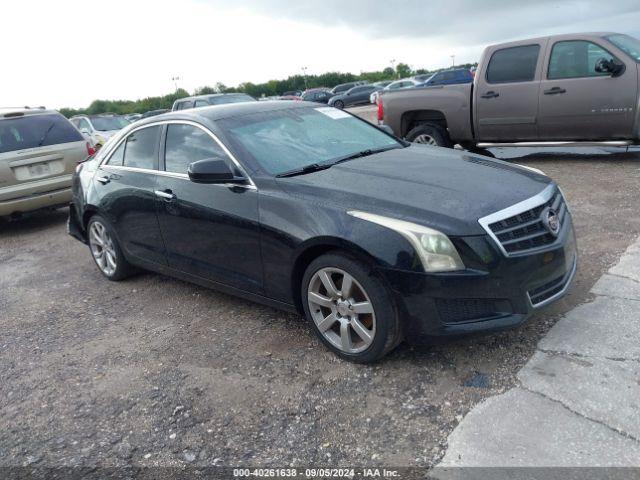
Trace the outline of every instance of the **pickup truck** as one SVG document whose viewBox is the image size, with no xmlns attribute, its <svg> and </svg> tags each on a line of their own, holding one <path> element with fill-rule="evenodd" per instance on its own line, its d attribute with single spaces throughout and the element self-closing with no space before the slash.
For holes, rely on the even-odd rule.
<svg viewBox="0 0 640 480">
<path fill-rule="evenodd" d="M 573 145 L 597 144 L 624 145 L 640 143 L 639 75 L 640 41 L 630 36 L 613 33 L 590 33 L 551 36 L 494 45 L 485 49 L 472 84 L 431 86 L 383 93 L 378 103 L 378 122 L 392 129 L 396 135 L 409 141 L 447 147 L 457 144 L 474 152 L 492 146 Z"/>
</svg>

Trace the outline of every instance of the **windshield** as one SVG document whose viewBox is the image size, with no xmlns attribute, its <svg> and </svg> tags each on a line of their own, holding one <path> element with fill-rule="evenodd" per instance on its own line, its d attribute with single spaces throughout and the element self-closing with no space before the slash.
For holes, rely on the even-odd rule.
<svg viewBox="0 0 640 480">
<path fill-rule="evenodd" d="M 20 150 L 42 146 L 46 146 L 83 140 L 81 134 L 74 128 L 72 124 L 61 115 L 57 114 L 45 114 L 41 115 L 27 115 L 4 119 L 0 120 L 0 153 Z"/>
<path fill-rule="evenodd" d="M 241 94 L 239 95 L 226 95 L 214 97 L 209 97 L 209 103 L 212 105 L 217 105 L 233 103 L 237 103 L 251 101 L 255 101 L 255 99 L 248 95 Z"/>
<path fill-rule="evenodd" d="M 640 63 L 640 40 L 627 35 L 616 34 L 614 35 L 610 35 L 606 37 L 609 41 L 634 59 L 635 61 Z"/>
<path fill-rule="evenodd" d="M 122 118 L 118 117 L 91 117 L 91 121 L 95 129 L 99 131 L 105 131 L 118 130 L 128 125 L 128 122 Z"/>
<path fill-rule="evenodd" d="M 377 128 L 343 111 L 330 107 L 309 107 L 263 112 L 224 119 L 219 123 L 233 147 L 255 162 L 264 170 L 273 175 L 279 174 L 311 165 L 331 163 L 341 158 L 366 150 L 380 150 L 403 147 L 401 143 Z"/>
</svg>

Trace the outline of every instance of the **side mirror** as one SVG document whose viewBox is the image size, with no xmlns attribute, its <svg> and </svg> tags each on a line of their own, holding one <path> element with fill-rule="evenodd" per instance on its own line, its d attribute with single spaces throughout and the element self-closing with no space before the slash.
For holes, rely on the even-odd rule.
<svg viewBox="0 0 640 480">
<path fill-rule="evenodd" d="M 236 177 L 225 161 L 217 158 L 210 158 L 197 161 L 190 164 L 188 168 L 188 175 L 191 181 L 195 183 L 207 183 L 211 184 L 228 183 L 245 183 L 244 177 Z"/>
<path fill-rule="evenodd" d="M 614 77 L 622 74 L 625 68 L 624 64 L 617 62 L 613 59 L 609 60 L 603 57 L 597 60 L 595 66 L 595 71 L 599 73 L 607 73 Z"/>
</svg>

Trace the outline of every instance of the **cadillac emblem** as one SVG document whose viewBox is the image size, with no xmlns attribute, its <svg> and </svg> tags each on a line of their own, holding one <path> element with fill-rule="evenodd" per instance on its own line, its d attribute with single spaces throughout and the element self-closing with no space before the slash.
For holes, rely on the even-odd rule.
<svg viewBox="0 0 640 480">
<path fill-rule="evenodd" d="M 558 236 L 561 227 L 560 220 L 556 211 L 550 208 L 546 208 L 542 213 L 542 221 L 547 230 L 554 236 Z"/>
</svg>

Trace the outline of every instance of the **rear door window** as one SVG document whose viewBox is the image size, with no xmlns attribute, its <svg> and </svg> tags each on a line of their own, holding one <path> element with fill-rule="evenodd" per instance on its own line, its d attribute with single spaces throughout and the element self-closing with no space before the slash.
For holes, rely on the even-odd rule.
<svg viewBox="0 0 640 480">
<path fill-rule="evenodd" d="M 528 45 L 501 49 L 492 54 L 487 70 L 486 77 L 488 83 L 526 82 L 534 80 L 540 47 L 539 45 Z"/>
<path fill-rule="evenodd" d="M 110 156 L 106 163 L 108 165 L 119 166 L 123 166 L 124 153 L 126 142 L 127 141 L 123 141 L 118 147 Z"/>
<path fill-rule="evenodd" d="M 157 148 L 158 144 L 160 128 L 159 126 L 153 126 L 138 130 L 130 134 L 127 138 L 124 153 L 124 158 L 123 165 L 127 167 L 147 169 L 156 169 Z"/>
<path fill-rule="evenodd" d="M 194 107 L 196 108 L 201 107 L 209 106 L 209 104 L 207 101 L 203 100 L 196 100 L 195 103 Z"/>
<path fill-rule="evenodd" d="M 79 132 L 66 118 L 59 114 L 39 114 L 0 119 L 0 153 L 73 142 L 83 141 L 83 137 Z"/>
</svg>

